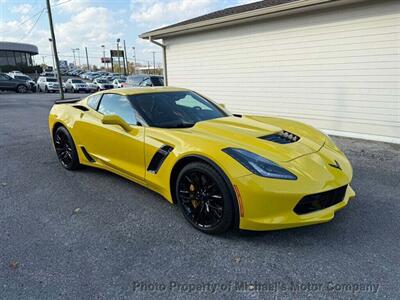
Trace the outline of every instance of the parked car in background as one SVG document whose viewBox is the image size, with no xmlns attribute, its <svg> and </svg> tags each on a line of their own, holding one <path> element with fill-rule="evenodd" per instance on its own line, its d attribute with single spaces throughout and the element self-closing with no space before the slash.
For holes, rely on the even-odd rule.
<svg viewBox="0 0 400 300">
<path fill-rule="evenodd" d="M 65 91 L 74 93 L 83 91 L 84 92 L 89 92 L 89 90 L 87 84 L 87 83 L 80 79 L 70 78 L 65 83 Z"/>
<path fill-rule="evenodd" d="M 105 79 L 101 79 L 100 78 L 96 79 L 92 82 L 98 86 L 98 90 L 105 90 L 114 88 L 114 85 Z"/>
<path fill-rule="evenodd" d="M 7 74 L 13 77 L 12 75 L 16 74 L 23 75 L 23 73 L 21 71 L 15 70 L 10 72 Z"/>
<path fill-rule="evenodd" d="M 151 75 L 141 74 L 137 74 L 139 75 L 132 75 L 127 77 L 127 86 L 134 87 L 143 87 L 160 86 L 164 86 L 164 81 L 163 76 Z"/>
<path fill-rule="evenodd" d="M 38 78 L 37 83 L 38 88 L 40 92 L 47 92 L 45 93 L 52 92 L 59 92 L 60 88 L 58 81 L 58 79 L 54 77 L 48 77 L 42 76 Z"/>
<path fill-rule="evenodd" d="M 28 82 L 30 86 L 30 89 L 34 92 L 36 92 L 37 88 L 37 85 L 35 81 L 34 81 L 28 76 L 20 72 L 17 72 L 17 74 L 14 70 L 14 72 L 8 73 L 9 76 L 15 79 Z"/>
<path fill-rule="evenodd" d="M 24 93 L 28 92 L 31 88 L 30 89 L 30 85 L 27 80 L 23 79 L 22 80 L 18 79 L 16 79 L 4 73 L 0 73 L 0 90 L 6 90 L 15 91 L 19 93 Z"/>
<path fill-rule="evenodd" d="M 121 79 L 117 78 L 118 79 L 114 79 L 113 82 L 112 82 L 115 88 L 121 88 L 125 86 L 126 86 L 126 81 L 125 79 Z"/>
<path fill-rule="evenodd" d="M 98 91 L 98 87 L 97 84 L 90 82 L 88 82 L 86 83 L 88 87 L 88 91 L 91 93 Z"/>
<path fill-rule="evenodd" d="M 43 72 L 39 75 L 42 77 L 50 77 L 54 78 L 58 77 L 56 75 L 56 73 L 52 72 L 44 71 L 46 72 Z"/>
<path fill-rule="evenodd" d="M 102 76 L 102 75 L 96 72 L 94 72 L 86 76 L 86 79 L 90 80 L 91 81 L 92 81 L 97 78 Z"/>
</svg>

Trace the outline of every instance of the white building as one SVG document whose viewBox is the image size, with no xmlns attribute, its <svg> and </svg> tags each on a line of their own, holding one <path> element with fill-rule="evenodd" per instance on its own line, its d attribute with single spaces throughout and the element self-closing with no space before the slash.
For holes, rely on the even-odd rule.
<svg viewBox="0 0 400 300">
<path fill-rule="evenodd" d="M 333 134 L 400 143 L 400 0 L 355 1 L 349 0 L 267 0 L 219 11 L 143 34 L 139 37 L 158 42 L 164 49 L 166 64 L 165 71 L 170 85 L 190 88 L 226 105 L 229 110 L 246 114 L 277 115 L 301 120 Z"/>
</svg>

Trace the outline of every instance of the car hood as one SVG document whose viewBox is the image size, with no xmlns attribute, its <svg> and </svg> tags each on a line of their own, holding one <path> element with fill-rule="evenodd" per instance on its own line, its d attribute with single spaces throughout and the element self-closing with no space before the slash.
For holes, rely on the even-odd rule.
<svg viewBox="0 0 400 300">
<path fill-rule="evenodd" d="M 199 122 L 191 129 L 192 133 L 206 137 L 212 137 L 224 143 L 228 147 L 235 147 L 248 150 L 275 161 L 287 162 L 302 156 L 319 151 L 324 144 L 326 139 L 325 135 L 312 127 L 299 122 L 278 118 L 271 117 L 245 116 L 237 117 L 232 116 Z M 282 133 L 284 131 L 291 133 L 301 138 L 294 142 L 283 144 L 261 138 L 269 135 Z"/>
</svg>

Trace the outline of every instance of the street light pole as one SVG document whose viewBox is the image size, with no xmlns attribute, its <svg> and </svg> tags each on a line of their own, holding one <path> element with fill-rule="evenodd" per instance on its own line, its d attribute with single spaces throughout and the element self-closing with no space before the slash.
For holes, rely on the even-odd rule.
<svg viewBox="0 0 400 300">
<path fill-rule="evenodd" d="M 117 52 L 118 60 L 119 74 L 121 71 L 120 59 L 119 50 L 119 44 L 120 40 L 118 37 L 117 42 Z"/>
<path fill-rule="evenodd" d="M 60 97 L 63 101 L 64 97 L 64 94 L 62 81 L 61 72 L 59 66 L 59 60 L 58 55 L 54 30 L 53 25 L 52 14 L 51 9 L 50 0 L 46 0 L 47 10 L 48 14 L 50 31 L 51 31 L 51 36 L 54 54 L 56 64 L 58 79 L 58 81 L 60 89 Z"/>
<path fill-rule="evenodd" d="M 85 47 L 86 58 L 87 66 L 87 70 L 90 71 L 90 67 L 89 63 L 88 54 L 87 47 Z"/>
<path fill-rule="evenodd" d="M 79 67 L 81 67 L 81 59 L 80 52 L 80 48 L 75 49 L 78 51 L 78 55 Z"/>
<path fill-rule="evenodd" d="M 153 51 L 152 50 L 153 56 L 153 73 L 155 76 L 155 53 L 157 52 Z"/>
<path fill-rule="evenodd" d="M 103 50 L 103 61 L 104 69 L 106 70 L 105 54 L 105 45 L 101 45 L 101 47 Z"/>
<path fill-rule="evenodd" d="M 134 46 L 132 47 L 133 51 L 134 63 L 134 71 L 136 74 L 136 50 Z"/>
<path fill-rule="evenodd" d="M 75 53 L 75 49 L 71 49 L 73 53 L 74 61 L 74 65 L 76 68 L 76 60 Z"/>
<path fill-rule="evenodd" d="M 126 45 L 125 40 L 123 40 L 124 52 L 124 75 L 126 76 L 128 72 L 129 75 L 129 68 L 127 56 Z"/>
<path fill-rule="evenodd" d="M 49 38 L 49 42 L 51 43 L 52 59 L 53 65 L 53 71 L 55 71 L 55 61 L 54 50 L 52 42 L 52 40 L 53 39 Z"/>
</svg>

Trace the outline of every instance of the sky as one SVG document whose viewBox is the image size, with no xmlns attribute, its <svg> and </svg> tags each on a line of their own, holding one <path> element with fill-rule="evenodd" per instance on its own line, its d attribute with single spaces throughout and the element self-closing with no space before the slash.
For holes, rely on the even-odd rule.
<svg viewBox="0 0 400 300">
<path fill-rule="evenodd" d="M 81 49 L 75 52 L 77 63 L 81 60 L 81 65 L 86 62 L 85 47 L 87 47 L 90 64 L 101 65 L 100 58 L 104 55 L 101 45 L 105 45 L 107 53 L 111 49 L 116 49 L 116 39 L 126 40 L 126 44 L 128 60 L 133 61 L 134 51 L 131 47 L 135 47 L 137 62 L 147 65 L 148 60 L 152 65 L 153 57 L 152 51 L 156 51 L 156 65 L 162 61 L 160 48 L 137 37 L 141 33 L 221 9 L 234 6 L 257 1 L 258 0 L 51 0 L 54 25 L 59 56 L 61 60 L 74 61 L 72 49 Z M 51 46 L 49 41 L 50 33 L 45 0 L 0 0 L 0 40 L 33 44 L 39 47 L 39 55 L 35 56 L 35 60 L 38 65 L 43 62 L 52 65 Z"/>
</svg>

